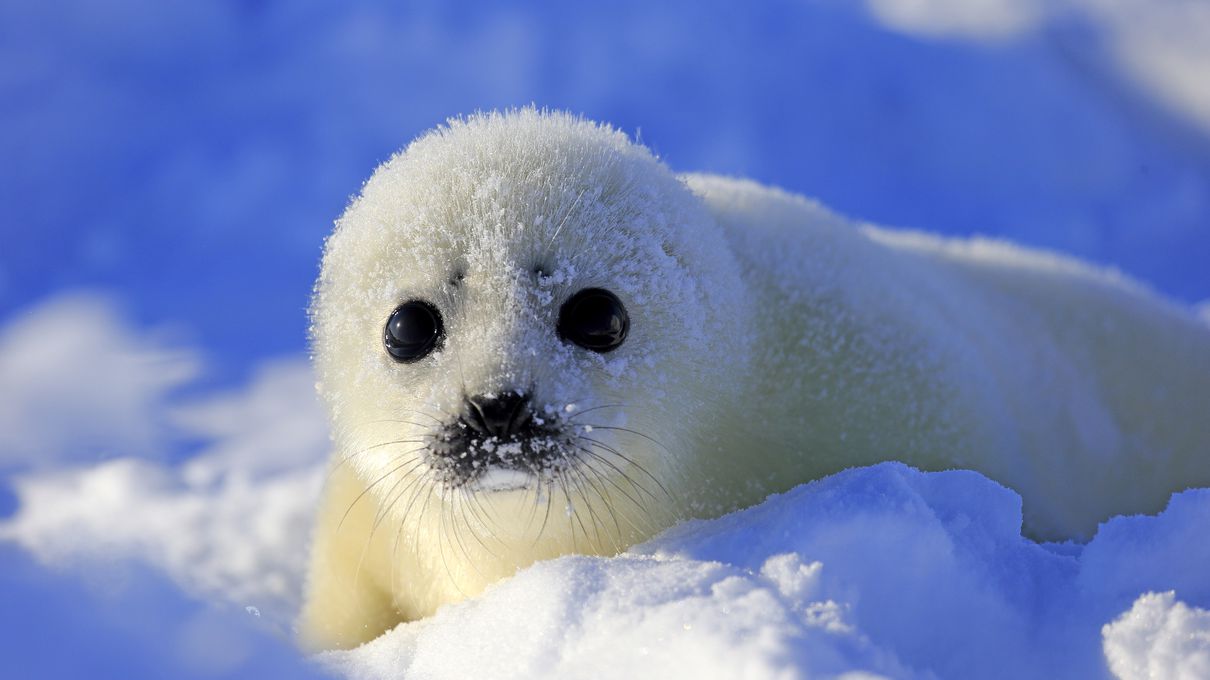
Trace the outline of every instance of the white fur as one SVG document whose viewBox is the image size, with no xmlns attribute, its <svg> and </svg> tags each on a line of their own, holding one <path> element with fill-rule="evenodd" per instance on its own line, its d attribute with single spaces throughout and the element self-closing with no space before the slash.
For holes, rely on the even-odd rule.
<svg viewBox="0 0 1210 680">
<path fill-rule="evenodd" d="M 1210 403 L 1210 332 L 1189 313 L 1164 304 L 1120 277 L 1075 262 L 985 241 L 951 241 L 854 225 L 803 199 L 743 181 L 703 176 L 677 177 L 623 134 L 576 118 L 529 109 L 456 121 L 419 139 L 376 171 L 329 238 L 313 307 L 315 360 L 334 426 L 334 464 L 318 522 L 300 636 L 308 648 L 347 647 L 372 638 L 398 622 L 425 616 L 538 559 L 571 552 L 614 553 L 689 515 L 715 515 L 845 467 L 896 458 L 926 469 L 961 467 L 978 469 L 1023 494 L 1028 530 L 1045 538 L 1083 537 L 1111 514 L 1158 510 L 1172 490 L 1210 483 L 1205 405 Z M 563 480 L 535 480 L 522 490 L 446 489 L 431 480 L 420 450 L 439 422 L 457 415 L 463 395 L 529 388 L 540 412 L 602 443 Z M 608 287 L 631 311 L 631 334 L 620 349 L 602 356 L 562 343 L 554 332 L 559 306 L 585 287 Z M 433 302 L 445 318 L 446 344 L 418 363 L 398 364 L 382 348 L 382 325 L 396 305 L 417 297 Z"/>
</svg>

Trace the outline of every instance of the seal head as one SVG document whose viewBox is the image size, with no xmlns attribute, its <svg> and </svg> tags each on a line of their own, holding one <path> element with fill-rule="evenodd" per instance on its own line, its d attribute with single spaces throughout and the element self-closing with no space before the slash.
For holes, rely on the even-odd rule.
<svg viewBox="0 0 1210 680">
<path fill-rule="evenodd" d="M 651 153 L 616 130 L 568 115 L 527 110 L 461 119 L 422 137 L 378 168 L 340 220 L 328 241 L 312 309 L 313 348 L 322 394 L 332 414 L 338 465 L 366 487 L 356 502 L 374 507 L 374 525 L 386 524 L 418 553 L 411 560 L 498 560 L 504 573 L 542 557 L 574 551 L 611 553 L 644 539 L 682 514 L 693 450 L 718 445 L 715 430 L 746 367 L 747 315 L 737 266 L 717 224 L 699 199 Z M 481 584 L 450 569 L 460 592 L 477 592 Z M 486 544 L 483 556 L 464 546 Z"/>
</svg>

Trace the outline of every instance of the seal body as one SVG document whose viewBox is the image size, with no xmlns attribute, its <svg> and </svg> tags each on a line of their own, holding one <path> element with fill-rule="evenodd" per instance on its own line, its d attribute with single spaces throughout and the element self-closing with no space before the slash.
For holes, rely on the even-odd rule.
<svg viewBox="0 0 1210 680">
<path fill-rule="evenodd" d="M 312 308 L 314 355 L 322 393 L 331 413 L 335 451 L 315 534 L 299 639 L 309 650 L 353 646 L 469 595 L 535 561 L 572 552 L 614 554 L 688 516 L 714 516 L 844 468 L 897 458 L 924 469 L 973 468 L 1014 489 L 1023 496 L 1026 530 L 1040 539 L 1084 538 L 1111 514 L 1159 511 L 1174 490 L 1210 484 L 1210 330 L 1188 311 L 1158 299 L 1124 277 L 1059 257 L 983 240 L 948 240 L 854 224 L 803 198 L 741 180 L 675 174 L 620 132 L 569 116 L 529 109 L 456 121 L 421 138 L 375 171 L 328 241 Z"/>
</svg>

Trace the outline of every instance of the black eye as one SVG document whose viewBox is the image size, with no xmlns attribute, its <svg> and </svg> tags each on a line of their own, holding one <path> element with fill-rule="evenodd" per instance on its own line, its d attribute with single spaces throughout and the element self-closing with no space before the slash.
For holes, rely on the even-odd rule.
<svg viewBox="0 0 1210 680">
<path fill-rule="evenodd" d="M 626 309 L 615 295 L 605 289 L 592 288 L 579 291 L 561 306 L 557 330 L 560 338 L 571 341 L 580 346 L 599 353 L 604 353 L 614 350 L 624 342 L 629 329 L 629 319 Z"/>
<path fill-rule="evenodd" d="M 426 301 L 414 300 L 405 303 L 394 310 L 387 321 L 384 331 L 384 345 L 387 352 L 398 361 L 408 363 L 421 359 L 438 346 L 443 336 L 443 325 L 441 315 L 435 307 Z"/>
</svg>

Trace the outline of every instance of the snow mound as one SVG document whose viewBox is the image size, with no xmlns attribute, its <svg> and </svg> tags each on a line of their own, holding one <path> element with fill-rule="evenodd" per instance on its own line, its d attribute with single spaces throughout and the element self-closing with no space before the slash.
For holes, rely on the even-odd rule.
<svg viewBox="0 0 1210 680">
<path fill-rule="evenodd" d="M 1155 614 L 1131 614 L 1106 627 L 1142 593 L 1130 584 L 1179 589 L 1193 604 L 1210 605 L 1210 552 L 1195 537 L 1210 513 L 1210 490 L 1184 491 L 1160 516 L 1114 518 L 1086 545 L 1040 545 L 1021 537 L 1019 496 L 978 474 L 966 471 L 924 473 L 893 462 L 849 471 L 797 488 L 756 507 L 712 521 L 689 522 L 617 558 L 567 557 L 532 566 L 473 600 L 444 608 L 431 619 L 403 625 L 361 648 L 317 656 L 328 669 L 352 678 L 721 677 L 1051 677 L 1129 677 L 1139 658 L 1158 659 L 1167 668 L 1196 669 L 1205 650 L 1180 631 L 1205 629 L 1204 615 L 1168 597 L 1161 625 L 1151 625 Z"/>
<path fill-rule="evenodd" d="M 0 524 L 0 539 L 16 542 L 44 563 L 91 573 L 132 561 L 148 564 L 166 573 L 181 589 L 192 596 L 254 609 L 269 627 L 285 632 L 296 610 L 312 521 L 321 486 L 328 440 L 325 418 L 314 395 L 312 370 L 304 359 L 291 359 L 264 363 L 246 387 L 226 394 L 211 395 L 182 404 L 156 403 L 151 413 L 176 427 L 174 436 L 198 438 L 205 443 L 195 455 L 178 465 L 126 456 L 88 465 L 51 467 L 19 473 L 11 479 L 20 504 L 14 516 Z"/>
<path fill-rule="evenodd" d="M 103 566 L 120 567 L 123 561 L 133 559 L 163 570 L 186 592 L 197 597 L 219 599 L 261 612 L 269 625 L 283 630 L 292 616 L 302 582 L 300 565 L 305 558 L 311 519 L 323 473 L 315 467 L 258 479 L 239 473 L 226 474 L 212 481 L 198 476 L 195 468 L 179 473 L 155 463 L 133 459 L 117 459 L 90 468 L 66 470 L 22 480 L 17 484 L 22 507 L 14 522 L 0 527 L 0 538 L 17 542 L 45 563 L 94 571 Z"/>
<path fill-rule="evenodd" d="M 1140 597 L 1129 611 L 1103 629 L 1105 654 L 1113 673 L 1124 680 L 1163 678 L 1174 680 L 1193 680 L 1210 678 L 1210 611 L 1190 607 L 1175 599 L 1175 594 L 1171 591 L 1163 593 L 1148 593 Z"/>
</svg>

